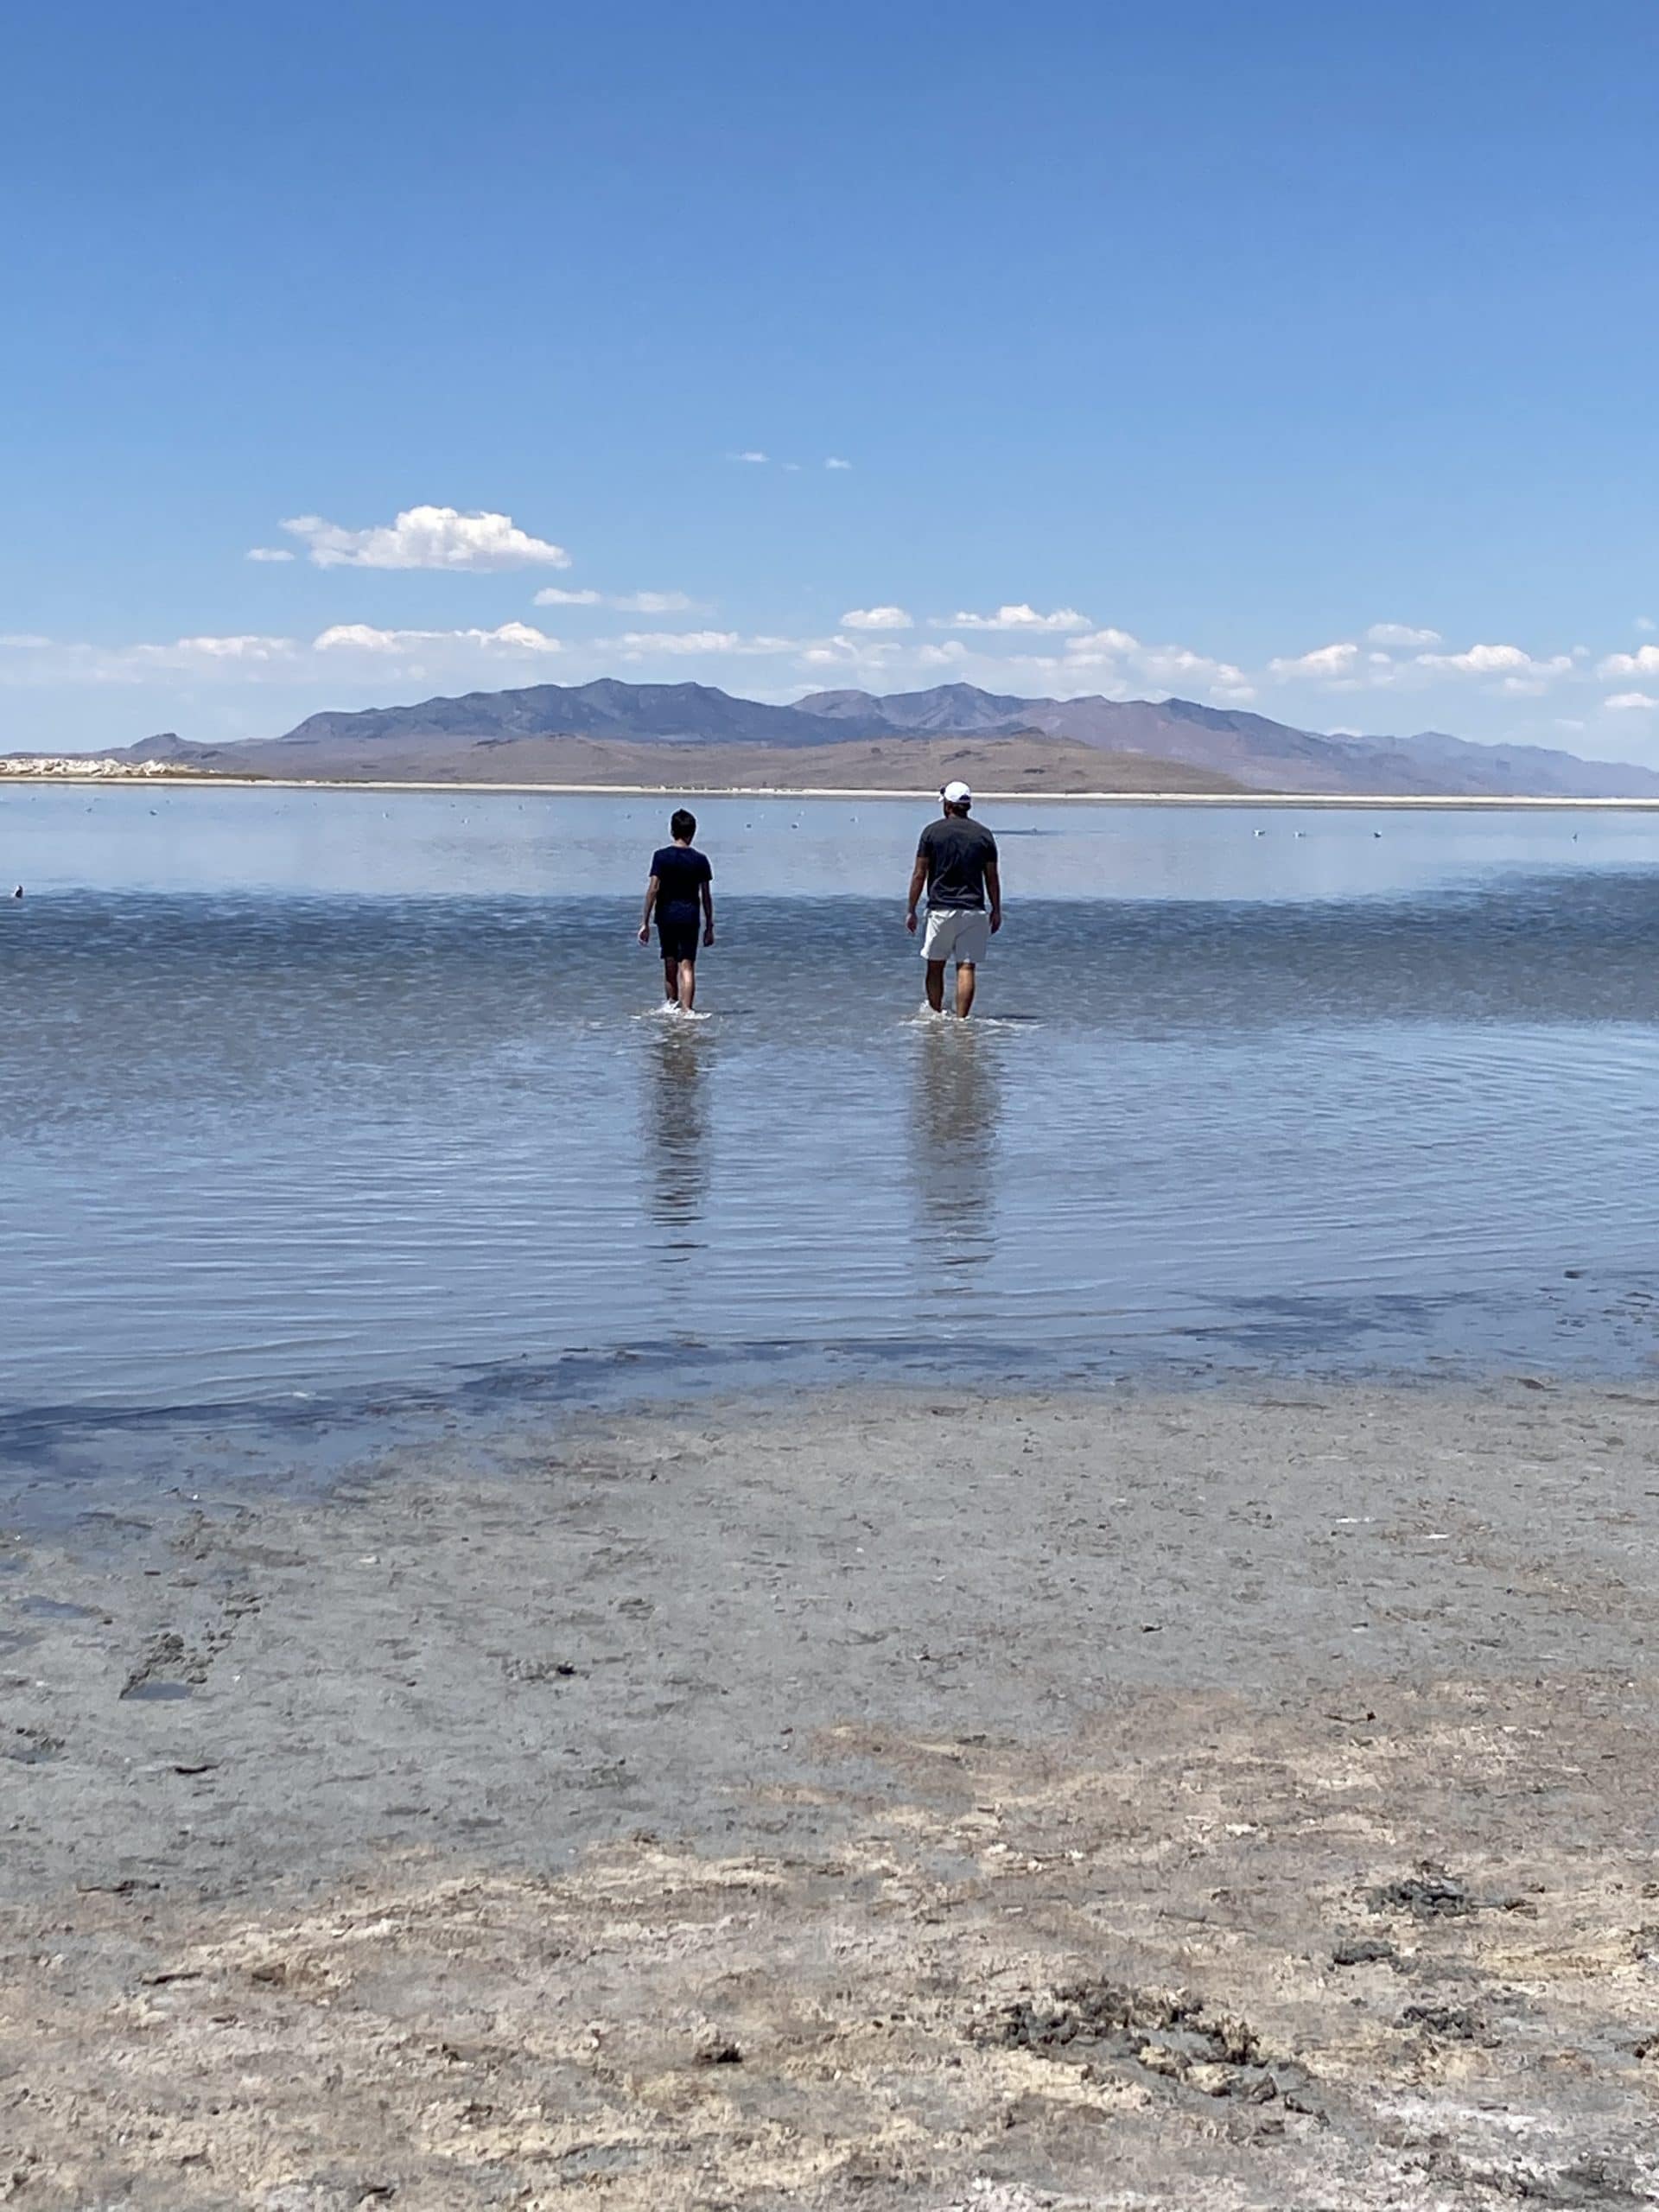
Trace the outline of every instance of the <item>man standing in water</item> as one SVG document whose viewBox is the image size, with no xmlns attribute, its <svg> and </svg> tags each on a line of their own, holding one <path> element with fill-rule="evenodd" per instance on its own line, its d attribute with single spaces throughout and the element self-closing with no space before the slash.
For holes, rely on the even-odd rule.
<svg viewBox="0 0 1659 2212">
<path fill-rule="evenodd" d="M 944 1011 L 944 970 L 949 961 L 957 963 L 956 1006 L 958 1017 L 968 1017 L 976 995 L 976 966 L 1001 922 L 1000 874 L 995 842 L 989 830 L 969 819 L 973 798 L 967 784 L 953 780 L 941 792 L 943 816 L 923 829 L 910 884 L 906 927 L 913 935 L 918 928 L 918 903 L 925 889 L 929 912 L 923 947 L 927 1004 L 935 1014 Z"/>
<path fill-rule="evenodd" d="M 696 830 L 696 817 L 683 807 L 673 814 L 671 823 L 671 845 L 658 849 L 652 861 L 638 941 L 648 944 L 653 909 L 657 917 L 667 1005 L 689 1014 L 694 1008 L 700 907 L 702 945 L 712 946 L 715 938 L 710 861 L 691 846 Z"/>
</svg>

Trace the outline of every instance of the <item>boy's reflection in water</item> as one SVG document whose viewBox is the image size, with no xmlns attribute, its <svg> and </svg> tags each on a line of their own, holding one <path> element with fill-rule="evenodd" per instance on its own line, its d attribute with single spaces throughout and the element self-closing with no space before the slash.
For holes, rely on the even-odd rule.
<svg viewBox="0 0 1659 2212">
<path fill-rule="evenodd" d="M 919 1214 L 918 1227 L 932 1267 L 975 1269 L 990 1260 L 995 1242 L 993 1206 L 1001 1098 L 996 1040 L 968 1024 L 942 1020 L 928 1023 L 919 1034 L 914 1069 L 912 1153 Z"/>
<path fill-rule="evenodd" d="M 652 1039 L 645 1103 L 644 1141 L 650 1162 L 650 1212 L 655 1223 L 668 1229 L 690 1230 L 700 1224 L 707 1204 L 709 1178 L 705 1052 L 709 1040 L 697 1027 L 665 1017 L 662 1032 Z M 669 1243 L 668 1251 L 681 1261 L 702 1249 L 702 1239 L 681 1236 Z"/>
</svg>

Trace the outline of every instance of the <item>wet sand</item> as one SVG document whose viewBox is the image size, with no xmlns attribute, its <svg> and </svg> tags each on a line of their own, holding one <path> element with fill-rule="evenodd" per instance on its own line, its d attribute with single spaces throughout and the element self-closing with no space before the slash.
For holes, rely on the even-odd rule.
<svg viewBox="0 0 1659 2212">
<path fill-rule="evenodd" d="M 1659 1740 L 1650 1643 L 1659 1539 L 1659 1388 L 1557 1389 L 1518 1377 L 1486 1385 L 996 1395 L 866 1391 L 538 1424 L 365 1463 L 327 1497 L 185 1496 L 0 1545 L 4 1979 L 0 2002 L 0 2201 L 52 2208 L 715 2206 L 1319 2208 L 1647 2204 L 1659 2189 Z"/>
</svg>

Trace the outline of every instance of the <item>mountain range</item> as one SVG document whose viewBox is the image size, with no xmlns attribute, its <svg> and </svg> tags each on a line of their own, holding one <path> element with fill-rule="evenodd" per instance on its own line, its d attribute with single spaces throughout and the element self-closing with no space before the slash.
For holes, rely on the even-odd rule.
<svg viewBox="0 0 1659 2212">
<path fill-rule="evenodd" d="M 1287 794 L 1471 797 L 1659 798 L 1659 772 L 1537 747 L 1478 743 L 1433 731 L 1404 737 L 1319 734 L 1247 712 L 1180 701 L 1023 698 L 959 683 L 884 696 L 849 690 L 817 692 L 789 706 L 748 700 L 698 683 L 638 685 L 606 679 L 578 686 L 545 685 L 427 700 L 413 705 L 315 715 L 281 737 L 206 747 L 167 734 L 115 755 L 207 772 L 353 780 L 639 782 L 706 789 L 746 784 L 928 786 L 948 770 L 996 789 L 1282 792 Z"/>
</svg>

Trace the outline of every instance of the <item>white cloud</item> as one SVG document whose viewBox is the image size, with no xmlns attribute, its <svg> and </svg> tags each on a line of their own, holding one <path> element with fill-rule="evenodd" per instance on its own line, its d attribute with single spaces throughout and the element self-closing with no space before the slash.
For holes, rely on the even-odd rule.
<svg viewBox="0 0 1659 2212">
<path fill-rule="evenodd" d="M 159 654 L 187 659 L 229 660 L 264 662 L 286 656 L 293 651 L 293 641 L 285 638 L 248 634 L 232 635 L 201 635 L 181 638 L 169 646 L 141 645 L 130 649 L 137 652 Z"/>
<path fill-rule="evenodd" d="M 910 649 L 893 639 L 861 636 L 850 637 L 838 632 L 827 639 L 808 641 L 797 656 L 804 667 L 817 671 L 835 667 L 843 672 L 860 671 L 875 675 L 885 674 L 895 660 L 908 660 Z"/>
<path fill-rule="evenodd" d="M 733 453 L 728 456 L 731 461 L 754 465 L 766 465 L 769 460 L 768 454 L 753 448 Z"/>
<path fill-rule="evenodd" d="M 1137 674 L 1154 685 L 1173 690 L 1201 688 L 1230 703 L 1243 703 L 1255 697 L 1254 689 L 1242 669 L 1179 646 L 1141 648 L 1135 663 Z"/>
<path fill-rule="evenodd" d="M 1419 628 L 1395 623 L 1382 622 L 1371 625 L 1363 634 L 1365 642 L 1376 645 L 1407 648 L 1428 648 L 1441 643 L 1440 633 L 1430 628 Z"/>
<path fill-rule="evenodd" d="M 892 605 L 881 605 L 870 607 L 851 609 L 842 614 L 841 620 L 843 627 L 862 631 L 886 632 L 906 630 L 913 627 L 913 619 L 903 607 Z"/>
<path fill-rule="evenodd" d="M 629 632 L 599 644 L 613 647 L 632 658 L 651 654 L 699 657 L 717 654 L 767 657 L 799 652 L 802 640 L 771 635 L 747 636 L 735 632 L 707 630 L 684 632 Z"/>
<path fill-rule="evenodd" d="M 1282 682 L 1308 681 L 1346 686 L 1353 679 L 1360 660 L 1360 647 L 1352 641 L 1338 641 L 1295 656 L 1274 658 L 1268 663 L 1268 672 L 1274 679 Z"/>
<path fill-rule="evenodd" d="M 832 455 L 825 458 L 823 464 L 826 470 L 834 471 L 849 471 L 853 466 L 851 462 L 842 458 Z"/>
<path fill-rule="evenodd" d="M 1603 702 L 1605 709 L 1618 712 L 1649 710 L 1659 708 L 1659 697 L 1638 690 L 1608 696 Z"/>
<path fill-rule="evenodd" d="M 532 604 L 543 606 L 604 607 L 613 611 L 656 613 L 690 611 L 696 603 L 684 593 L 642 591 L 622 594 L 607 594 L 591 588 L 575 590 L 550 586 L 535 594 Z"/>
<path fill-rule="evenodd" d="M 518 654 L 552 654 L 563 650 L 561 641 L 530 625 L 514 621 L 488 630 L 478 627 L 448 630 L 385 629 L 359 623 L 331 626 L 314 639 L 314 649 L 321 653 L 345 650 L 385 655 L 397 655 L 437 647 L 468 647 Z"/>
<path fill-rule="evenodd" d="M 1606 657 L 1599 663 L 1595 672 L 1599 678 L 1606 679 L 1617 677 L 1659 676 L 1659 645 L 1643 645 L 1634 653 L 1616 653 Z"/>
<path fill-rule="evenodd" d="M 1530 665 L 1530 656 L 1522 649 L 1508 644 L 1478 644 L 1459 653 L 1422 653 L 1416 656 L 1417 664 L 1446 673 L 1467 674 L 1491 674 L 1524 670 Z"/>
<path fill-rule="evenodd" d="M 1645 616 L 1637 616 L 1634 621 L 1634 627 L 1640 632 L 1652 632 L 1657 626 L 1652 619 Z"/>
<path fill-rule="evenodd" d="M 1068 607 L 1044 615 L 1027 604 L 1005 604 L 989 615 L 960 612 L 949 618 L 937 618 L 931 626 L 948 629 L 994 632 L 1080 632 L 1090 629 L 1090 618 Z"/>
<path fill-rule="evenodd" d="M 1561 655 L 1548 660 L 1537 660 L 1524 650 L 1512 645 L 1478 643 L 1459 653 L 1420 653 L 1414 657 L 1414 664 L 1446 675 L 1496 675 L 1526 677 L 1567 672 L 1572 666 L 1570 656 Z"/>
<path fill-rule="evenodd" d="M 13 636 L 0 640 L 0 645 L 26 656 L 6 671 L 8 680 L 32 684 L 58 682 L 106 683 L 137 683 L 158 676 L 183 675 L 199 677 L 254 678 L 276 670 L 291 670 L 302 649 L 295 639 L 284 637 L 248 633 L 222 635 L 198 634 L 168 641 L 111 646 L 29 636 Z"/>
<path fill-rule="evenodd" d="M 564 549 L 521 531 L 506 514 L 485 511 L 464 512 L 448 506 L 422 505 L 401 512 L 391 524 L 353 531 L 313 515 L 285 519 L 281 527 L 302 541 L 314 564 L 325 568 L 347 566 L 376 569 L 491 572 L 531 565 L 569 566 L 569 556 Z"/>
<path fill-rule="evenodd" d="M 695 632 L 626 632 L 613 641 L 620 647 L 634 654 L 648 652 L 696 655 L 738 651 L 743 640 L 737 632 L 707 630 Z"/>
<path fill-rule="evenodd" d="M 1139 640 L 1129 632 L 1109 626 L 1091 631 L 1084 635 L 1068 638 L 1065 649 L 1067 654 L 1080 662 L 1091 663 L 1136 653 L 1141 650 Z"/>
<path fill-rule="evenodd" d="M 266 563 L 291 563 L 296 556 L 290 549 L 260 546 L 254 546 L 247 551 L 245 557 L 249 562 Z"/>
</svg>

